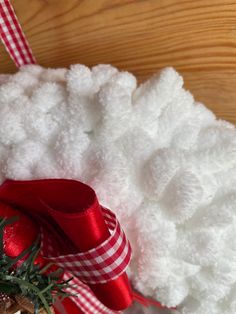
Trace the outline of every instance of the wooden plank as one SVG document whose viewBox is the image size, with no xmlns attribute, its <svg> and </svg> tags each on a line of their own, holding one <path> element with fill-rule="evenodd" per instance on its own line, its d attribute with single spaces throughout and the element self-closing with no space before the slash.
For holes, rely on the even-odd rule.
<svg viewBox="0 0 236 314">
<path fill-rule="evenodd" d="M 236 1 L 230 0 L 91 0 L 12 0 L 13 4 L 39 63 L 47 67 L 59 67 L 68 66 L 73 63 L 83 63 L 90 66 L 99 63 L 110 63 L 122 69 L 133 72 L 141 81 L 165 66 L 174 66 L 185 78 L 186 86 L 195 95 L 196 99 L 203 102 L 220 117 L 236 123 Z M 0 72 L 14 72 L 15 68 L 1 46 L 0 51 Z"/>
</svg>

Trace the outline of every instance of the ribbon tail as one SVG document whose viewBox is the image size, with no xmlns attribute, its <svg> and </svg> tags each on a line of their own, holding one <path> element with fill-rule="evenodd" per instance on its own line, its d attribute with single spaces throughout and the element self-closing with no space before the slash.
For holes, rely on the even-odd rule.
<svg viewBox="0 0 236 314">
<path fill-rule="evenodd" d="M 77 312 L 73 313 L 65 313 L 68 314 L 81 314 L 79 313 L 93 314 L 97 313 L 102 314 L 116 314 L 120 312 L 114 311 L 109 309 L 100 302 L 96 297 L 90 288 L 85 284 L 81 282 L 78 278 L 74 277 L 71 281 L 71 285 L 69 289 L 67 289 L 67 292 L 72 294 L 76 296 L 70 296 L 71 301 L 72 301 L 76 304 L 77 308 Z M 71 274 L 69 272 L 65 272 L 63 278 L 65 280 L 67 280 L 71 278 Z"/>
<path fill-rule="evenodd" d="M 138 293 L 133 291 L 133 300 L 141 304 L 146 307 L 153 306 L 154 306 L 161 309 L 176 310 L 176 308 L 174 307 L 168 307 L 163 305 L 159 302 L 155 300 L 148 298 L 145 297 Z"/>
<path fill-rule="evenodd" d="M 36 60 L 34 56 L 27 40 L 19 22 L 16 15 L 13 7 L 10 0 L 0 0 L 0 38 L 10 56 L 18 68 L 19 67 L 29 64 L 36 64 Z"/>
</svg>

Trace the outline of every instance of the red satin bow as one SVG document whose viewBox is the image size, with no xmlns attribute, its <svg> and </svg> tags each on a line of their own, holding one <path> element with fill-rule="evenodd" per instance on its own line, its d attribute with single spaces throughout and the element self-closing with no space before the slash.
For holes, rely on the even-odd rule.
<svg viewBox="0 0 236 314">
<path fill-rule="evenodd" d="M 91 188 L 77 181 L 70 180 L 54 179 L 49 180 L 21 181 L 6 181 L 0 188 L 0 201 L 19 209 L 32 218 L 34 222 L 40 223 L 50 231 L 52 236 L 60 241 L 61 237 L 60 232 L 64 233 L 68 241 L 63 241 L 60 244 L 60 249 L 63 254 L 73 253 L 79 250 L 83 252 L 95 247 L 108 238 L 110 234 L 102 214 L 101 209 L 94 192 Z M 101 284 L 90 285 L 90 287 L 98 299 L 109 308 L 116 311 L 125 309 L 132 304 L 133 297 L 129 282 L 126 274 L 124 273 L 117 279 Z M 32 240 L 38 232 L 31 228 L 30 235 L 28 231 L 25 241 L 14 243 L 19 249 L 23 249 L 22 245 L 29 245 Z M 13 243 L 9 244 L 13 250 Z"/>
<path fill-rule="evenodd" d="M 50 235 L 54 239 L 53 243 L 59 247 L 62 254 L 66 254 L 87 251 L 105 241 L 110 235 L 95 193 L 89 186 L 74 180 L 54 179 L 47 180 L 21 181 L 15 181 L 9 180 L 0 186 L 0 201 L 22 211 L 25 215 L 21 215 L 20 221 L 16 223 L 15 238 L 6 232 L 13 232 L 6 229 L 5 240 L 6 240 L 5 247 L 6 253 L 10 256 L 15 256 L 31 244 L 36 237 L 39 230 L 36 225 L 41 225 Z M 66 299 L 63 304 L 68 314 L 78 314 L 83 313 L 88 314 L 113 313 L 128 308 L 134 300 L 146 306 L 153 305 L 162 308 L 164 307 L 158 302 L 147 299 L 132 291 L 126 273 L 122 273 L 117 279 L 106 282 L 106 283 L 90 285 L 91 290 L 81 282 L 81 289 L 85 292 L 80 298 L 84 297 L 88 307 L 94 297 L 93 293 L 107 308 L 98 306 L 96 311 L 96 301 L 93 310 L 88 310 L 81 311 L 70 299 Z M 0 204 L 0 216 L 10 216 L 14 215 L 14 210 L 9 207 Z M 56 314 L 61 314 L 57 310 Z"/>
</svg>

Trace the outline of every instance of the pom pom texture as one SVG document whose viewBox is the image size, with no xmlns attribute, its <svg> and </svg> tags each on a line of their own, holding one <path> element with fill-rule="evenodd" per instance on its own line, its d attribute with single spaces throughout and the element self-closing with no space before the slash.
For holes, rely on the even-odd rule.
<svg viewBox="0 0 236 314">
<path fill-rule="evenodd" d="M 167 68 L 138 87 L 133 74 L 119 71 L 110 65 L 98 65 L 91 69 L 82 65 L 75 65 L 68 69 L 45 69 L 39 66 L 24 66 L 14 75 L 0 77 L 0 183 L 7 179 L 71 178 L 80 180 L 90 185 L 95 189 L 102 204 L 115 211 L 130 239 L 133 250 L 133 258 L 129 271 L 129 275 L 135 288 L 143 294 L 157 299 L 169 307 L 177 307 L 178 314 L 236 314 L 235 291 L 236 287 L 236 134 L 234 126 L 224 121 L 220 121 L 202 104 L 195 101 L 190 93 L 184 90 L 182 77 L 172 68 Z M 142 309 L 135 305 L 128 313 L 158 313 L 157 309 Z"/>
</svg>

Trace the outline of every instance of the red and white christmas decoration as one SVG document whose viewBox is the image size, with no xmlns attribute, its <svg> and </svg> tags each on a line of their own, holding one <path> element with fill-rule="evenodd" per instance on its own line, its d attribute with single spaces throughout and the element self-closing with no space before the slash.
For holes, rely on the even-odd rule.
<svg viewBox="0 0 236 314">
<path fill-rule="evenodd" d="M 188 314 L 232 314 L 236 312 L 234 293 L 236 288 L 235 244 L 236 160 L 236 135 L 234 126 L 224 121 L 218 121 L 212 112 L 194 100 L 191 94 L 183 89 L 183 79 L 170 67 L 138 87 L 133 74 L 121 72 L 109 65 L 99 65 L 90 69 L 82 65 L 75 65 L 68 69 L 45 69 L 35 64 L 23 35 L 15 35 L 21 28 L 12 25 L 17 22 L 9 2 L 0 0 L 0 20 L 1 38 L 18 66 L 28 63 L 14 75 L 0 75 L 0 176 L 2 185 L 0 195 L 9 206 L 18 207 L 41 226 L 42 249 L 46 248 L 47 257 L 65 268 L 65 279 L 73 272 L 79 299 L 71 298 L 77 310 L 86 313 L 109 313 L 129 307 L 128 313 L 159 313 L 158 302 L 155 307 L 149 309 L 132 302 L 137 300 L 146 305 L 153 303 L 133 291 L 133 287 L 145 296 L 159 301 L 173 313 Z M 73 216 L 88 211 L 92 203 L 88 195 L 86 206 L 81 206 L 80 200 L 85 199 L 86 193 L 66 188 L 67 184 L 83 186 L 82 182 L 86 183 L 96 205 L 100 218 L 93 214 L 81 218 L 80 228 Z M 48 200 L 46 191 L 50 185 L 57 187 L 62 183 L 55 178 L 71 179 L 63 182 L 63 190 L 52 191 L 53 198 Z M 105 208 L 111 208 L 119 219 L 126 236 L 121 230 L 114 215 Z M 129 238 L 132 250 L 132 259 L 126 274 L 125 270 L 130 258 Z M 25 51 L 14 53 L 20 46 Z M 98 196 L 99 203 L 94 195 L 93 188 Z M 6 9 L 11 17 L 6 17 Z M 36 209 L 36 217 L 31 217 Z"/>
</svg>

